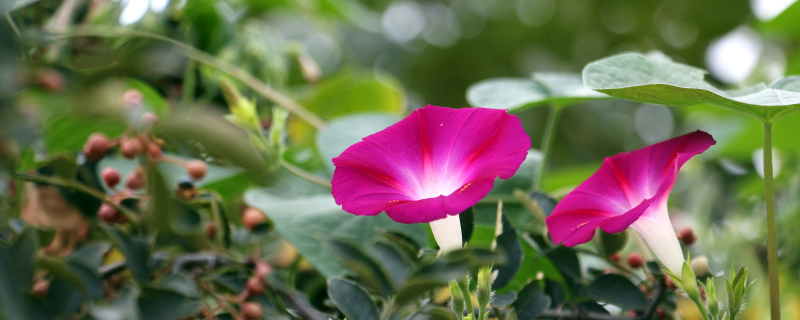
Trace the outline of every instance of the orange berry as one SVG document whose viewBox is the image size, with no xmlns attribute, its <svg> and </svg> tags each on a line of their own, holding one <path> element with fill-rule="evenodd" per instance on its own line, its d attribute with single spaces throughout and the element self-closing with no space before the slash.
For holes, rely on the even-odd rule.
<svg viewBox="0 0 800 320">
<path fill-rule="evenodd" d="M 128 188 L 132 190 L 137 190 L 142 188 L 145 186 L 146 182 L 143 176 L 140 172 L 136 171 L 129 175 L 126 182 L 127 189 Z"/>
<path fill-rule="evenodd" d="M 266 222 L 266 215 L 258 209 L 253 207 L 249 207 L 244 210 L 243 214 L 242 219 L 244 225 L 247 229 L 251 230 L 260 224 Z"/>
<path fill-rule="evenodd" d="M 99 161 L 104 157 L 108 150 L 110 146 L 110 142 L 104 134 L 100 133 L 92 133 L 87 140 L 83 148 L 83 152 L 86 158 L 91 161 Z"/>
<path fill-rule="evenodd" d="M 118 217 L 119 213 L 116 209 L 107 203 L 103 203 L 98 211 L 98 217 L 103 221 L 109 224 L 112 224 L 118 221 Z"/>
<path fill-rule="evenodd" d="M 205 176 L 207 171 L 207 167 L 206 163 L 201 160 L 194 159 L 188 162 L 186 165 L 187 174 L 194 180 L 201 180 Z"/>
<path fill-rule="evenodd" d="M 620 261 L 621 257 L 620 253 L 619 252 L 615 252 L 608 257 L 609 261 L 614 262 L 612 263 L 617 263 Z"/>
</svg>

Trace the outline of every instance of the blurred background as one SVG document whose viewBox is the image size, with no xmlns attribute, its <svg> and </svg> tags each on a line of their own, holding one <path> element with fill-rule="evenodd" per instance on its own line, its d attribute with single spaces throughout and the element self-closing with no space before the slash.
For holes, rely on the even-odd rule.
<svg viewBox="0 0 800 320">
<path fill-rule="evenodd" d="M 427 104 L 457 108 L 469 107 L 464 96 L 469 85 L 494 77 L 529 77 L 534 71 L 580 72 L 586 63 L 615 53 L 660 51 L 677 61 L 708 70 L 707 80 L 724 89 L 743 88 L 800 72 L 800 5 L 791 0 L 418 0 L 4 0 L 0 6 L 0 115 L 0 153 L 34 158 L 78 150 L 93 131 L 122 132 L 113 122 L 96 121 L 96 115 L 115 112 L 108 102 L 119 88 L 139 88 L 147 102 L 171 110 L 196 108 L 227 109 L 219 83 L 221 72 L 207 64 L 187 59 L 178 45 L 134 33 L 141 30 L 181 42 L 242 69 L 327 120 L 359 112 L 387 112 L 402 116 Z M 700 238 L 691 251 L 707 255 L 714 272 L 732 265 L 750 267 L 752 278 L 759 279 L 747 310 L 750 319 L 763 319 L 768 311 L 763 184 L 759 171 L 763 136 L 761 123 L 744 115 L 706 106 L 679 109 L 607 99 L 568 107 L 560 120 L 547 185 L 548 191 L 561 196 L 597 169 L 603 158 L 698 129 L 709 131 L 719 143 L 703 155 L 703 162 L 689 162 L 677 184 L 670 201 L 675 227 L 692 226 Z M 794 229 L 800 222 L 800 113 L 786 117 L 775 126 L 777 205 L 785 319 L 800 319 L 800 237 Z M 326 170 L 314 144 L 314 128 L 290 116 L 286 159 L 312 173 Z M 537 149 L 549 108 L 532 108 L 519 114 Z M 255 99 L 265 126 L 270 125 L 270 102 L 240 84 L 244 95 Z"/>
</svg>

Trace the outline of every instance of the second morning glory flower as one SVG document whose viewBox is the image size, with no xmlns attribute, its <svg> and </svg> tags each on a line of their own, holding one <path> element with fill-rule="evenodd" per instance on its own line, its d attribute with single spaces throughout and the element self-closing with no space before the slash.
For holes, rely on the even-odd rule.
<svg viewBox="0 0 800 320">
<path fill-rule="evenodd" d="M 429 223 L 441 249 L 445 252 L 462 247 L 459 213 L 474 205 L 489 193 L 496 178 L 509 179 L 525 159 L 531 143 L 518 118 L 503 110 L 479 108 L 457 109 L 429 106 L 413 111 L 409 116 L 384 130 L 366 137 L 346 150 L 338 157 L 333 159 L 335 169 L 332 181 L 332 195 L 345 211 L 357 215 L 373 216 L 385 211 L 392 220 L 402 223 Z"/>
<path fill-rule="evenodd" d="M 625 230 L 630 226 L 642 236 L 658 259 L 673 273 L 680 275 L 684 259 L 677 237 L 670 221 L 667 209 L 667 198 L 677 178 L 677 174 L 682 165 L 693 156 L 706 150 L 716 142 L 708 133 L 697 131 L 627 153 L 622 153 L 605 159 L 599 170 L 558 203 L 553 212 L 545 221 L 555 244 L 561 243 L 570 247 L 590 241 L 598 228 L 610 233 L 617 233 Z"/>
</svg>

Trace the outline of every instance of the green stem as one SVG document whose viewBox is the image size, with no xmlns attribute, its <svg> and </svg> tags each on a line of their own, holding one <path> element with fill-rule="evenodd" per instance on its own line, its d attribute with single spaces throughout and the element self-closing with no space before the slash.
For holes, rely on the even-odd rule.
<svg viewBox="0 0 800 320">
<path fill-rule="evenodd" d="M 37 175 L 15 172 L 14 171 L 13 177 L 17 179 L 43 183 L 50 185 L 59 186 L 70 189 L 74 189 L 94 197 L 111 206 L 125 216 L 129 223 L 138 227 L 140 223 L 139 215 L 127 208 L 113 202 L 103 193 L 84 184 L 76 181 L 69 181 L 58 177 Z"/>
<path fill-rule="evenodd" d="M 306 171 L 301 168 L 294 165 L 280 158 L 280 164 L 289 171 L 298 176 L 313 183 L 323 186 L 323 187 L 332 188 L 330 181 L 322 177 L 318 176 Z"/>
<path fill-rule="evenodd" d="M 268 99 L 283 107 L 318 129 L 324 128 L 326 124 L 320 117 L 306 109 L 297 102 L 279 92 L 246 71 L 230 63 L 182 42 L 150 32 L 125 29 L 105 28 L 101 30 L 89 28 L 81 28 L 65 33 L 60 33 L 55 35 L 50 38 L 51 41 L 72 37 L 142 37 L 166 42 L 172 44 L 185 55 L 201 63 L 208 65 L 228 74 L 247 85 L 256 92 Z"/>
<path fill-rule="evenodd" d="M 458 286 L 461 290 L 464 296 L 467 309 L 467 310 L 471 316 L 472 317 L 474 317 L 474 309 L 472 305 L 471 294 L 470 295 L 469 284 L 469 275 L 466 275 L 462 280 L 458 281 Z"/>
<path fill-rule="evenodd" d="M 505 320 L 503 315 L 498 308 L 493 308 L 493 309 L 495 313 L 498 318 L 498 320 Z"/>
<path fill-rule="evenodd" d="M 764 152 L 763 159 L 765 186 L 765 193 L 767 216 L 768 238 L 768 264 L 770 288 L 770 296 L 771 320 L 780 320 L 780 297 L 777 249 L 777 237 L 775 215 L 774 200 L 773 181 L 772 124 L 770 120 L 764 121 Z M 767 110 L 767 119 L 769 119 L 770 110 Z"/>
<path fill-rule="evenodd" d="M 195 69 L 196 61 L 192 59 L 188 59 L 186 67 L 184 74 L 184 79 L 182 87 L 182 93 L 181 102 L 183 105 L 187 105 L 191 104 L 194 99 L 196 82 Z"/>
<path fill-rule="evenodd" d="M 543 155 L 542 161 L 537 168 L 532 187 L 533 190 L 542 190 L 544 187 L 544 175 L 550 159 L 555 138 L 558 121 L 562 108 L 556 105 L 552 105 L 550 108 L 547 122 L 545 128 L 541 147 L 541 151 Z"/>
</svg>

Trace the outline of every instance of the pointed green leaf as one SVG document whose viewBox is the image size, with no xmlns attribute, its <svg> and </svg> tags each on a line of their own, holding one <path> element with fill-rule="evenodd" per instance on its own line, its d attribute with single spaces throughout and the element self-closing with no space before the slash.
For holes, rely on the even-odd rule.
<svg viewBox="0 0 800 320">
<path fill-rule="evenodd" d="M 644 295 L 639 288 L 635 285 L 627 278 L 617 274 L 605 274 L 597 279 L 587 287 L 587 294 L 590 298 L 615 305 L 623 309 L 640 310 L 644 310 L 647 306 L 647 301 Z"/>
<path fill-rule="evenodd" d="M 336 306 L 342 311 L 348 319 L 355 320 L 374 320 L 379 318 L 379 313 L 376 306 L 364 289 L 353 282 L 342 279 L 332 279 L 328 281 L 328 295 Z"/>
</svg>

